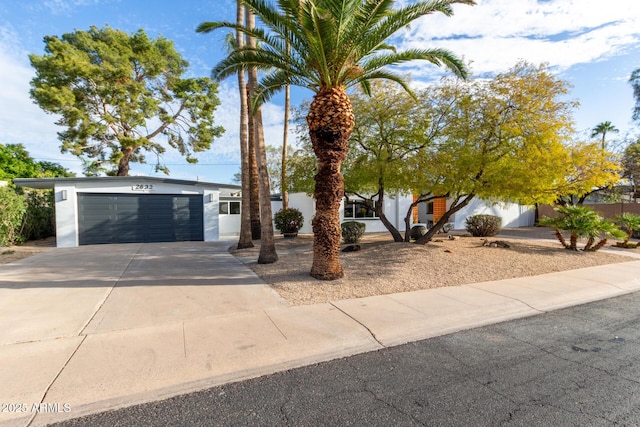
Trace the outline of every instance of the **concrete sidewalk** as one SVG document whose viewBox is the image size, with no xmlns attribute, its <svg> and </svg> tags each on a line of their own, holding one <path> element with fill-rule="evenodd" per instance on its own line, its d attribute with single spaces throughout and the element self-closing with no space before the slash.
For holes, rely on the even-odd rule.
<svg viewBox="0 0 640 427">
<path fill-rule="evenodd" d="M 493 323 L 518 318 L 640 290 L 640 260 L 531 277 L 302 306 L 290 306 L 250 270 L 225 250 L 230 243 L 190 243 L 111 245 L 52 250 L 0 268 L 0 324 L 9 325 L 0 331 L 0 425 L 40 425 L 101 411 L 156 400 L 229 382 Z"/>
</svg>

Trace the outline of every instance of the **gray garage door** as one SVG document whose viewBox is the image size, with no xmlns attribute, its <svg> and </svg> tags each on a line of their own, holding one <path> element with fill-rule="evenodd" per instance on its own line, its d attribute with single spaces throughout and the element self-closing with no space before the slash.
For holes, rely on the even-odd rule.
<svg viewBox="0 0 640 427">
<path fill-rule="evenodd" d="M 188 241 L 203 241 L 203 200 L 201 195 L 118 194 L 78 193 L 79 245 L 115 243 L 122 243 Z"/>
</svg>

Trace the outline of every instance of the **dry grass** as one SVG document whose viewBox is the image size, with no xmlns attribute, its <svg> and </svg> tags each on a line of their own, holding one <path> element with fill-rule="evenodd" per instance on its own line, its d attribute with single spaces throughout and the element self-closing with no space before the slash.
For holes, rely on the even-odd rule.
<svg viewBox="0 0 640 427">
<path fill-rule="evenodd" d="M 501 237 L 489 239 L 509 242 L 509 249 L 482 246 L 481 238 L 466 237 L 450 240 L 443 236 L 426 245 L 392 242 L 388 234 L 366 235 L 361 243 L 362 251 L 341 253 L 341 260 L 346 277 L 333 281 L 318 281 L 310 277 L 308 273 L 312 262 L 312 236 L 306 235 L 291 239 L 277 238 L 276 243 L 280 259 L 276 264 L 260 265 L 256 263 L 258 248 L 231 252 L 241 259 L 267 283 L 292 304 L 307 304 L 440 287 L 528 276 L 605 264 L 629 261 L 628 257 L 601 251 L 593 253 L 573 252 L 563 249 L 557 241 L 537 239 L 551 239 L 553 235 L 550 229 L 529 228 L 517 230 L 509 235 L 519 235 L 526 239 Z"/>
</svg>

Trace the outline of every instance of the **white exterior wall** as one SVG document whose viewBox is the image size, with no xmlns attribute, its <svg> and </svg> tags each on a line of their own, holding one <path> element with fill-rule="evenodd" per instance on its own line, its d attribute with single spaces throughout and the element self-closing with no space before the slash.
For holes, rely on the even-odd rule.
<svg viewBox="0 0 640 427">
<path fill-rule="evenodd" d="M 204 241 L 218 241 L 221 235 L 221 231 L 219 209 L 219 203 L 220 191 L 217 191 L 208 189 L 204 189 L 203 205 L 204 233 Z"/>
<path fill-rule="evenodd" d="M 308 196 L 304 193 L 289 193 L 289 207 L 300 210 L 304 218 L 304 225 L 298 232 L 304 234 L 309 234 L 313 233 L 312 228 L 312 220 L 315 214 L 315 201 L 312 196 Z M 282 206 L 280 201 L 280 207 Z"/>
<path fill-rule="evenodd" d="M 500 216 L 503 221 L 502 226 L 506 228 L 517 227 L 534 226 L 535 211 L 533 207 L 509 203 L 494 204 L 480 199 L 473 199 L 470 204 L 456 213 L 449 221 L 454 224 L 454 229 L 464 230 L 466 226 L 466 218 L 471 215 L 486 214 Z M 405 230 L 404 218 L 413 200 L 411 195 L 401 195 L 395 198 L 386 197 L 385 202 L 385 213 L 390 222 L 403 234 Z M 289 194 L 289 200 L 290 207 L 300 209 L 305 219 L 305 224 L 299 233 L 312 233 L 311 220 L 315 212 L 315 204 L 313 198 L 303 193 Z M 353 219 L 349 218 L 345 220 L 354 220 L 366 224 L 366 232 L 388 232 L 386 228 L 379 219 L 357 218 Z M 274 200 L 272 207 L 274 213 L 281 209 L 282 203 Z M 344 223 L 344 200 L 340 208 L 340 220 Z M 424 202 L 418 208 L 424 210 Z M 448 209 L 451 205 L 450 199 L 447 203 Z"/>
<path fill-rule="evenodd" d="M 56 243 L 57 247 L 75 247 L 79 245 L 77 207 L 77 198 L 75 185 L 71 184 L 57 184 L 54 189 L 55 201 L 56 237 Z"/>
<path fill-rule="evenodd" d="M 304 218 L 304 226 L 298 231 L 303 234 L 310 234 L 313 232 L 311 223 L 315 212 L 315 203 L 314 198 L 303 193 L 289 193 L 289 207 L 297 209 L 301 211 Z M 412 201 L 411 197 L 402 196 L 397 199 L 389 198 L 385 199 L 385 213 L 390 221 L 402 230 L 404 230 L 404 216 Z M 344 199 L 340 206 L 340 218 L 341 222 L 353 220 L 366 224 L 366 232 L 387 232 L 386 228 L 379 219 L 359 218 L 344 218 Z M 282 201 L 272 201 L 272 210 L 274 214 L 282 208 Z"/>
<path fill-rule="evenodd" d="M 455 218 L 449 222 L 454 223 L 454 229 L 459 229 L 464 230 L 466 227 L 466 218 L 473 215 L 484 214 L 498 216 L 502 218 L 502 228 L 508 228 L 525 227 L 534 225 L 535 211 L 533 207 L 520 205 L 511 203 L 501 203 L 495 204 L 479 199 L 473 199 L 470 203 L 455 214 Z"/>
</svg>

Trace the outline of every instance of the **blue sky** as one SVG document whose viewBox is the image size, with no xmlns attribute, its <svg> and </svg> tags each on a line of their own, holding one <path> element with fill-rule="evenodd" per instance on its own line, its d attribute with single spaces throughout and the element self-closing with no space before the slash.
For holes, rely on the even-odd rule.
<svg viewBox="0 0 640 427">
<path fill-rule="evenodd" d="M 620 139 L 638 133 L 631 121 L 632 91 L 627 81 L 631 72 L 640 66 L 640 10 L 636 0 L 612 0 L 606 3 L 595 0 L 479 0 L 474 7 L 456 5 L 454 17 L 430 16 L 397 34 L 394 43 L 402 48 L 434 46 L 447 48 L 465 59 L 476 75 L 489 75 L 504 71 L 523 59 L 536 64 L 547 61 L 558 76 L 573 84 L 571 97 L 582 104 L 574 114 L 578 135 L 587 137 L 590 129 L 602 121 L 611 121 L 621 132 L 613 137 Z M 56 134 L 61 128 L 55 125 L 55 117 L 44 113 L 29 99 L 29 81 L 35 75 L 27 59 L 30 53 L 43 54 L 42 37 L 107 25 L 131 33 L 143 28 L 152 38 L 161 35 L 174 41 L 176 47 L 190 63 L 190 76 L 208 76 L 211 69 L 222 57 L 224 32 L 205 35 L 195 33 L 196 26 L 203 21 L 235 20 L 235 1 L 227 0 L 140 1 L 136 0 L 0 0 L 0 143 L 22 143 L 36 159 L 57 162 L 77 173 L 81 173 L 81 162 L 73 156 L 61 154 Z M 226 128 L 224 136 L 217 140 L 210 151 L 198 155 L 199 165 L 188 165 L 178 154 L 168 150 L 163 159 L 171 171 L 171 177 L 228 183 L 239 169 L 237 108 L 238 102 L 234 78 L 221 83 L 219 96 L 224 104 L 215 113 L 216 122 Z M 282 99 L 276 97 L 264 109 L 266 142 L 278 146 L 282 138 Z M 403 68 L 412 73 L 414 81 L 431 82 L 439 77 L 438 69 L 420 62 Z M 153 175 L 153 165 L 133 164 L 131 174 Z M 294 97 L 294 103 L 310 98 L 311 93 L 298 91 Z"/>
</svg>

